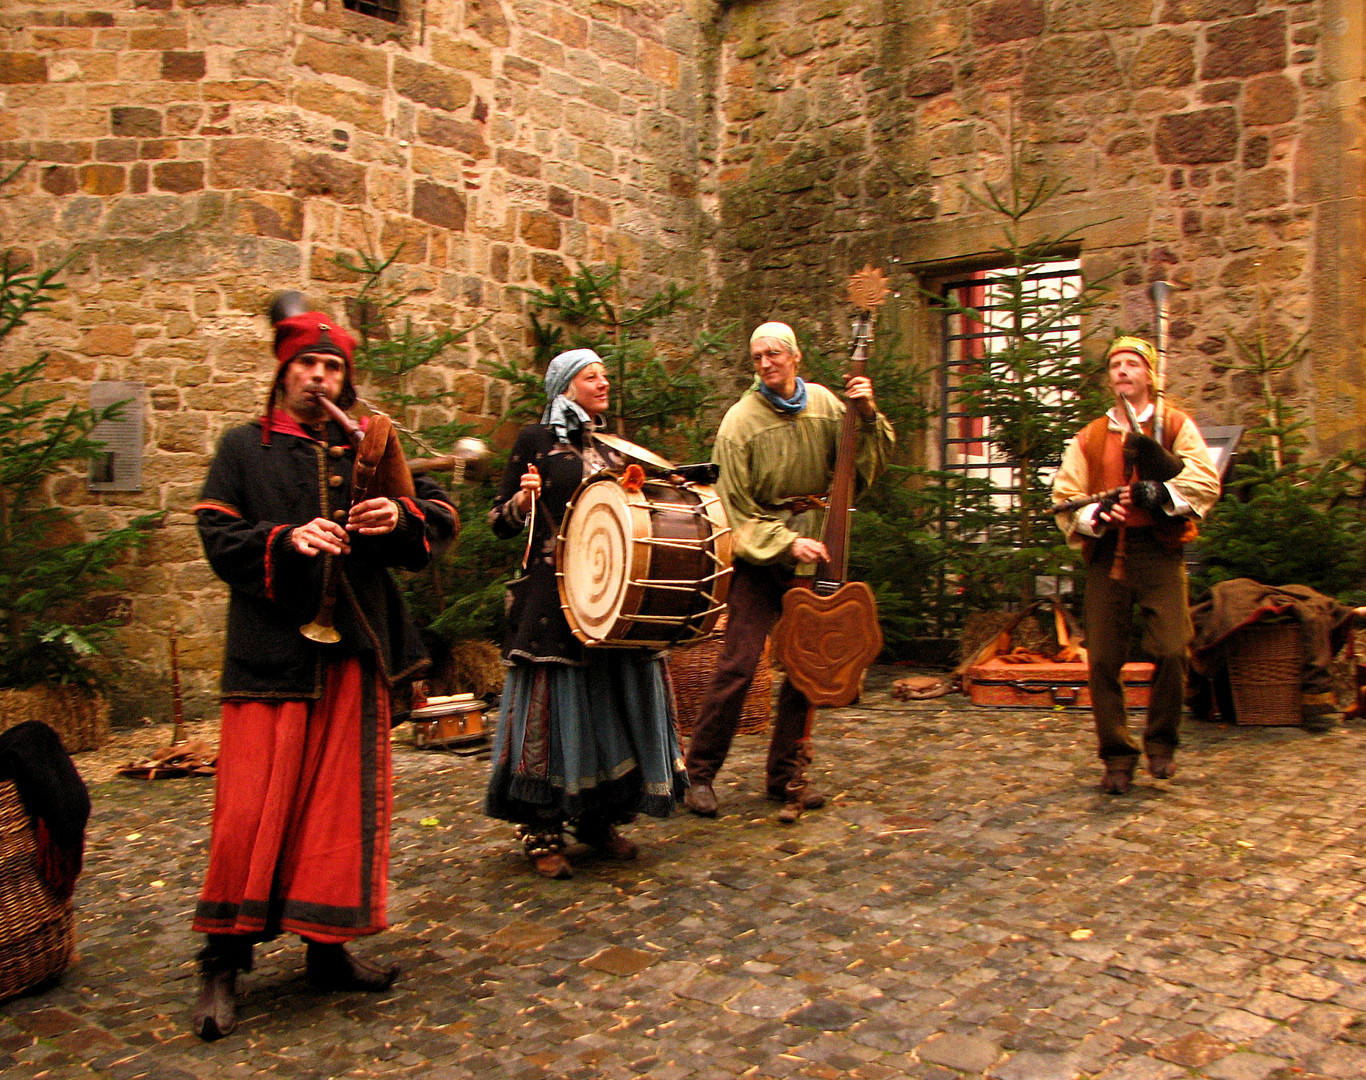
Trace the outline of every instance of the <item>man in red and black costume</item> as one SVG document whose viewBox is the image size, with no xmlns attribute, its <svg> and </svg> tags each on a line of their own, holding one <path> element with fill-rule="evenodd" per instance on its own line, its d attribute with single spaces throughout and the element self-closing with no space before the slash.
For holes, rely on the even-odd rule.
<svg viewBox="0 0 1366 1080">
<path fill-rule="evenodd" d="M 309 311 L 276 321 L 277 372 L 261 423 L 232 428 L 222 439 L 195 510 L 201 539 L 213 570 L 231 587 L 222 682 L 222 730 L 208 872 L 193 927 L 209 937 L 200 957 L 202 984 L 194 1015 L 195 1031 L 204 1039 L 217 1039 L 235 1027 L 236 973 L 250 968 L 252 944 L 289 931 L 305 938 L 308 981 L 322 990 L 380 990 L 390 986 L 399 968 L 371 964 L 348 953 L 344 943 L 385 928 L 391 801 L 390 686 L 426 667 L 427 657 L 387 568 L 420 569 L 458 530 L 458 517 L 446 494 L 431 481 L 416 479 L 417 497 L 371 497 L 351 505 L 355 451 L 344 429 L 318 404 L 321 394 L 345 408 L 355 402 L 351 364 L 355 341 L 324 314 Z M 318 611 L 326 577 L 336 575 L 335 644 L 318 644 L 299 633 Z"/>
<path fill-rule="evenodd" d="M 1056 518 L 1070 545 L 1081 549 L 1088 566 L 1084 605 L 1089 687 L 1100 755 L 1105 767 L 1099 790 L 1120 796 L 1130 790 L 1139 754 L 1146 753 L 1150 775 L 1161 780 L 1173 776 L 1187 673 L 1187 646 L 1193 636 L 1182 548 L 1195 534 L 1194 520 L 1205 515 L 1219 497 L 1220 483 L 1205 442 L 1191 418 L 1158 398 L 1154 386 L 1157 352 L 1147 340 L 1123 335 L 1112 342 L 1107 353 L 1108 381 L 1117 405 L 1086 427 L 1068 444 L 1052 487 L 1057 502 L 1110 492 L 1112 496 Z M 1132 612 L 1136 605 L 1144 618 L 1143 648 L 1156 665 L 1141 745 L 1128 728 L 1121 670 L 1128 658 Z M 1127 401 L 1142 431 L 1133 433 L 1121 398 Z M 1157 410 L 1162 414 L 1160 441 L 1154 438 Z"/>
</svg>

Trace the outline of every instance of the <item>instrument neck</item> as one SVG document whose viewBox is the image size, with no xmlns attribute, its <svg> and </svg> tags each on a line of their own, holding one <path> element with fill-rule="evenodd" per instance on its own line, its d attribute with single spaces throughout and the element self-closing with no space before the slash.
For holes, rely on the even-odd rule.
<svg viewBox="0 0 1366 1080">
<path fill-rule="evenodd" d="M 836 461 L 822 537 L 829 559 L 817 563 L 813 587 L 817 592 L 832 591 L 847 578 L 849 528 L 855 488 L 855 461 L 861 420 L 852 402 L 847 402 L 840 431 Z M 855 348 L 849 367 L 851 377 L 862 377 L 865 372 L 870 323 L 868 315 L 861 315 L 855 329 Z"/>
</svg>

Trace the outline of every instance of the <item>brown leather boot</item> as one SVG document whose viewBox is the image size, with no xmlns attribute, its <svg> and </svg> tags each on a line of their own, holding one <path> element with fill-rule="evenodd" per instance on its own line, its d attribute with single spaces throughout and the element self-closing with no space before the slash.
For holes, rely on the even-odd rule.
<svg viewBox="0 0 1366 1080">
<path fill-rule="evenodd" d="M 235 1005 L 237 971 L 251 968 L 251 942 L 228 935 L 210 935 L 208 943 L 198 955 L 201 975 L 200 990 L 192 1016 L 193 1030 L 202 1040 L 213 1041 L 231 1033 L 237 1025 Z"/>
<path fill-rule="evenodd" d="M 614 824 L 597 819 L 579 820 L 572 826 L 578 839 L 592 847 L 602 855 L 615 860 L 624 861 L 634 860 L 638 855 L 638 845 L 618 833 Z"/>
<path fill-rule="evenodd" d="M 1128 793 L 1132 786 L 1134 767 L 1132 763 L 1124 764 L 1108 763 L 1098 789 L 1104 794 L 1121 795 Z"/>
<path fill-rule="evenodd" d="M 358 991 L 378 992 L 388 989 L 400 972 L 400 967 L 397 963 L 381 966 L 351 955 L 342 944 L 317 942 L 306 938 L 306 977 L 314 988 L 324 992 Z"/>
</svg>

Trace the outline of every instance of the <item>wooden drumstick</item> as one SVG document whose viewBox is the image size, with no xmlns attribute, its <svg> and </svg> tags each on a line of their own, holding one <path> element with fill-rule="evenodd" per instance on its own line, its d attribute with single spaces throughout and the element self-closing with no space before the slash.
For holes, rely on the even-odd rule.
<svg viewBox="0 0 1366 1080">
<path fill-rule="evenodd" d="M 526 516 L 528 531 L 528 537 L 522 561 L 522 566 L 525 571 L 529 561 L 534 533 L 534 521 L 536 509 L 537 495 L 536 490 L 527 489 L 530 496 L 530 505 Z M 539 476 L 539 472 L 534 465 L 528 465 L 528 471 L 532 472 Z"/>
</svg>

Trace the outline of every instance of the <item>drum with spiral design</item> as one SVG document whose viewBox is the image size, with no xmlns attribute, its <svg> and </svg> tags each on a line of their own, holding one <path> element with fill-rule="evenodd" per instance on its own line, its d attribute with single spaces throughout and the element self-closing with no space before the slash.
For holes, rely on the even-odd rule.
<svg viewBox="0 0 1366 1080">
<path fill-rule="evenodd" d="M 675 648 L 710 638 L 724 609 L 731 564 L 731 534 L 720 498 L 710 486 L 659 478 L 639 478 L 632 482 L 607 471 L 585 481 L 568 504 L 556 545 L 556 567 L 562 608 L 574 637 L 592 646 Z"/>
</svg>

